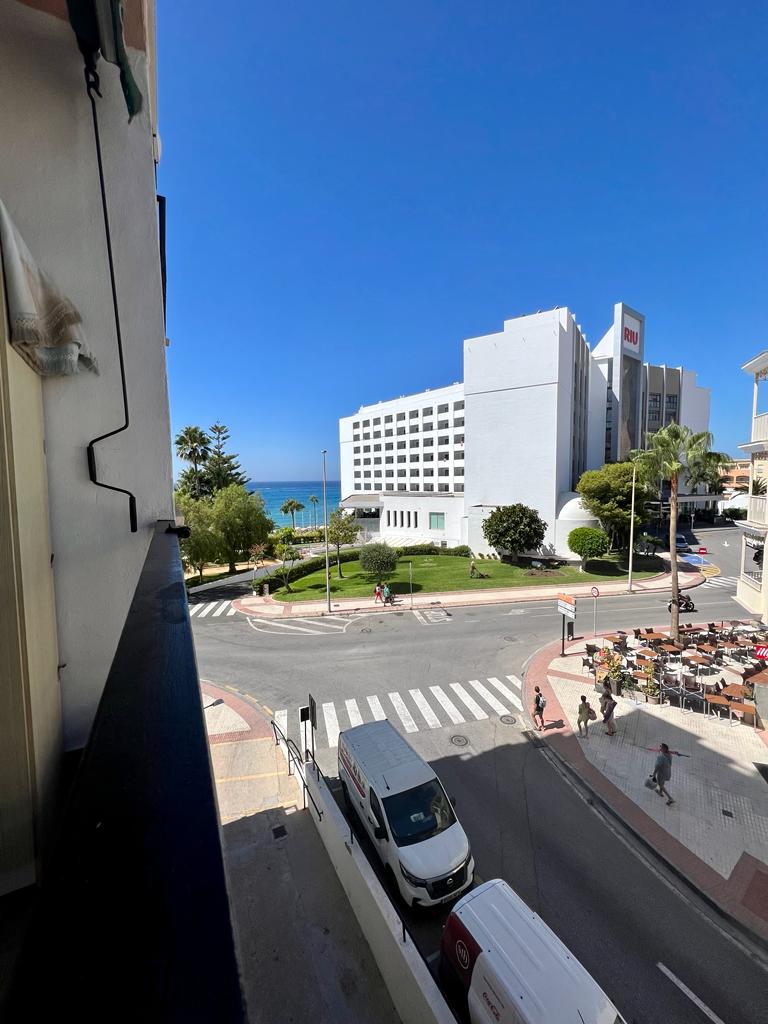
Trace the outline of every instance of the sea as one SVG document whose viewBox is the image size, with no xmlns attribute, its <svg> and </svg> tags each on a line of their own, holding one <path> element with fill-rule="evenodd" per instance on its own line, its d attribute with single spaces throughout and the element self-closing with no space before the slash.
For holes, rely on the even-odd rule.
<svg viewBox="0 0 768 1024">
<path fill-rule="evenodd" d="M 248 481 L 246 486 L 249 491 L 258 491 L 263 497 L 268 515 L 278 527 L 291 525 L 291 517 L 280 512 L 281 505 L 289 498 L 294 498 L 305 506 L 304 510 L 296 513 L 296 527 L 309 527 L 322 524 L 323 508 L 323 481 Z M 328 480 L 327 488 L 328 515 L 337 508 L 340 502 L 340 481 Z M 309 500 L 310 495 L 314 495 L 320 500 L 315 508 Z"/>
</svg>

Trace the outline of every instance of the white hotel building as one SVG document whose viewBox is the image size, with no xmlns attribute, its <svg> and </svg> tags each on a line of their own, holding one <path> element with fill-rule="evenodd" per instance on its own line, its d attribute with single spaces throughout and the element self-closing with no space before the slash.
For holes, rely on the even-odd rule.
<svg viewBox="0 0 768 1024">
<path fill-rule="evenodd" d="M 445 546 L 467 544 L 476 552 L 490 551 L 482 533 L 482 521 L 496 506 L 521 502 L 538 510 L 548 527 L 542 552 L 573 558 L 566 541 L 573 527 L 596 523 L 582 508 L 573 488 L 584 471 L 624 457 L 641 443 L 646 433 L 674 420 L 697 430 L 708 430 L 710 390 L 696 385 L 695 372 L 643 363 L 645 318 L 622 303 L 615 305 L 613 324 L 592 351 L 572 313 L 563 307 L 505 321 L 501 332 L 464 341 L 464 382 L 362 407 L 356 414 L 339 419 L 342 507 L 355 510 L 368 539 L 378 538 L 397 545 L 429 541 Z"/>
</svg>

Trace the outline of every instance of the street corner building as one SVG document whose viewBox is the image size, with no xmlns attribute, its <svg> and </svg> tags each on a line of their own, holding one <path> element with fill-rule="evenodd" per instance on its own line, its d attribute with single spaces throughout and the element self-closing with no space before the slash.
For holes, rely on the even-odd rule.
<svg viewBox="0 0 768 1024">
<path fill-rule="evenodd" d="M 710 390 L 697 385 L 695 371 L 644 362 L 645 316 L 623 303 L 615 304 L 612 324 L 592 350 L 573 313 L 563 307 L 506 320 L 499 333 L 464 340 L 464 381 L 360 408 L 357 413 L 339 420 L 342 506 L 355 512 L 366 540 L 381 539 L 396 545 L 426 542 L 448 547 L 467 543 L 477 554 L 491 551 L 482 533 L 483 520 L 497 506 L 519 503 L 535 508 L 548 526 L 541 553 L 574 559 L 566 538 L 575 527 L 598 524 L 584 509 L 574 488 L 583 472 L 627 457 L 630 450 L 642 447 L 647 434 L 674 421 L 698 431 L 709 428 Z"/>
</svg>

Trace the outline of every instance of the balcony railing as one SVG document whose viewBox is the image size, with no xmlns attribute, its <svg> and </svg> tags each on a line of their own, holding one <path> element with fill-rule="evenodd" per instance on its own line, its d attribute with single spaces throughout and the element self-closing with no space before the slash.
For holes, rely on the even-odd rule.
<svg viewBox="0 0 768 1024">
<path fill-rule="evenodd" d="M 748 515 L 748 521 L 762 525 L 768 525 L 768 498 L 764 496 L 750 496 L 749 500 Z"/>
<path fill-rule="evenodd" d="M 743 570 L 741 575 L 745 580 L 757 589 L 761 589 L 762 585 L 762 570 L 749 571 Z"/>
<path fill-rule="evenodd" d="M 752 434 L 751 439 L 753 442 L 758 441 L 764 441 L 768 440 L 768 413 L 764 413 L 754 417 L 752 421 Z"/>
<path fill-rule="evenodd" d="M 12 983 L 6 1020 L 237 1022 L 245 1021 L 230 915 L 217 810 L 177 536 L 164 521 L 156 527 L 72 789 L 57 846 L 45 867 L 35 920 Z"/>
</svg>

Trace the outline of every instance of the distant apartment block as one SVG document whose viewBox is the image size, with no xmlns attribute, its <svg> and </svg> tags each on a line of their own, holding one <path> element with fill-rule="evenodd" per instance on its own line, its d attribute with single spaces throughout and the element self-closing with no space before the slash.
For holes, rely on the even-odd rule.
<svg viewBox="0 0 768 1024">
<path fill-rule="evenodd" d="M 643 363 L 645 317 L 621 303 L 615 305 L 612 325 L 592 352 L 572 312 L 563 307 L 505 321 L 501 332 L 464 341 L 464 382 L 362 407 L 357 414 L 340 419 L 341 490 L 343 507 L 357 510 L 367 536 L 378 536 L 397 544 L 431 541 L 448 546 L 467 543 L 476 551 L 488 551 L 482 532 L 482 521 L 494 507 L 521 501 L 537 509 L 548 525 L 544 548 L 550 553 L 568 556 L 567 535 L 574 527 L 595 522 L 583 511 L 573 489 L 584 470 L 626 457 L 630 449 L 642 447 L 646 433 L 675 420 L 697 430 L 709 428 L 709 389 L 697 387 L 693 371 Z"/>
</svg>

